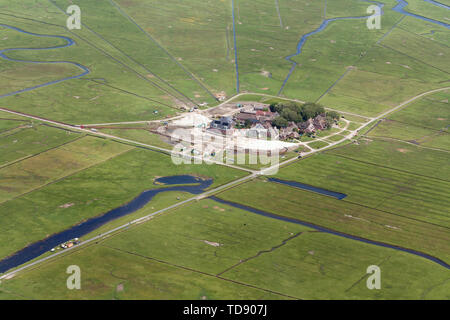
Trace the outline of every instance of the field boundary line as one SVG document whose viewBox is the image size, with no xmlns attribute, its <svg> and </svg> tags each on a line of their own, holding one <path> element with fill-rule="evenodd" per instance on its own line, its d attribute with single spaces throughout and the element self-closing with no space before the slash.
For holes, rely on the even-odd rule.
<svg viewBox="0 0 450 320">
<path fill-rule="evenodd" d="M 445 226 L 441 225 L 431 222 L 423 220 L 422 220 L 408 216 L 406 216 L 377 208 L 368 206 L 363 204 L 344 199 L 340 201 L 349 203 L 353 205 L 355 205 L 369 209 L 379 211 L 388 214 L 403 218 L 408 220 L 412 220 L 418 222 L 431 225 L 437 227 L 450 230 L 450 227 Z"/>
<path fill-rule="evenodd" d="M 378 127 L 383 121 L 383 119 L 381 119 L 377 121 L 375 125 L 373 125 L 367 132 L 366 131 L 364 135 L 361 136 L 364 136 L 369 137 L 369 133 Z"/>
<path fill-rule="evenodd" d="M 159 101 L 149 97 L 143 96 L 133 92 L 114 86 L 107 83 L 103 83 L 98 81 L 94 79 L 90 79 L 86 78 L 87 79 L 82 79 L 80 80 L 85 80 L 94 82 L 94 83 L 108 87 L 123 93 L 131 95 L 136 97 L 139 98 L 159 104 L 175 110 L 179 111 L 180 109 L 171 105 L 167 104 L 164 102 Z"/>
<path fill-rule="evenodd" d="M 445 278 L 447 279 L 443 280 L 436 284 L 431 286 L 432 287 L 427 288 L 422 292 L 421 297 L 422 300 L 425 300 L 426 296 L 430 293 L 429 292 L 435 288 L 443 285 L 450 281 L 450 278 Z"/>
<path fill-rule="evenodd" d="M 359 162 L 365 164 L 382 168 L 390 170 L 397 171 L 400 173 L 405 174 L 416 176 L 440 181 L 448 183 L 450 183 L 450 180 L 447 180 L 439 178 L 429 176 L 412 172 L 387 166 L 370 162 L 362 160 L 339 154 L 333 153 L 331 155 L 347 159 L 352 161 Z M 331 150 L 327 150 L 328 152 Z"/>
<path fill-rule="evenodd" d="M 235 62 L 236 82 L 236 91 L 238 95 L 240 92 L 240 80 L 239 75 L 238 58 L 237 39 L 237 30 L 235 20 L 235 1 L 233 0 L 232 0 L 231 6 L 232 4 L 232 20 L 233 28 L 234 48 Z"/>
<path fill-rule="evenodd" d="M 401 27 L 398 28 L 406 32 L 419 37 L 429 40 L 431 40 L 431 39 L 424 36 L 425 35 L 431 35 L 429 34 L 421 34 L 415 33 L 409 30 L 405 29 Z M 435 42 L 437 44 L 445 47 L 450 48 L 450 46 L 444 43 L 437 41 Z M 446 32 L 443 30 L 431 30 L 429 31 L 442 32 Z"/>
<path fill-rule="evenodd" d="M 116 3 L 112 0 L 108 1 L 123 15 L 128 19 L 137 27 L 155 44 L 168 56 L 169 56 L 171 60 L 175 62 L 183 71 L 203 88 L 206 92 L 207 93 L 217 101 L 217 97 L 207 88 L 205 84 L 201 81 L 191 72 L 168 52 L 168 50 L 163 47 L 158 41 L 146 31 L 129 15 Z"/>
<path fill-rule="evenodd" d="M 381 119 L 383 120 L 381 121 L 386 120 L 403 124 L 411 126 L 418 128 L 421 128 L 429 130 L 434 131 L 437 133 L 438 133 L 442 132 L 445 127 L 438 129 L 425 126 L 423 126 L 406 122 L 393 119 Z"/>
<path fill-rule="evenodd" d="M 110 59 L 124 67 L 129 70 L 139 78 L 147 82 L 152 86 L 158 90 L 164 92 L 175 99 L 182 103 L 186 102 L 181 101 L 179 97 L 175 96 L 172 92 L 170 92 L 165 88 L 161 87 L 161 85 L 144 76 L 138 71 L 124 62 L 115 57 L 104 49 L 98 47 L 85 38 L 70 30 L 69 29 L 69 33 L 77 37 L 85 42 L 90 46 L 109 58 Z M 107 40 L 100 36 L 88 26 L 84 24 L 87 29 L 104 41 L 111 47 L 112 47 L 118 51 L 127 58 L 133 61 L 133 59 L 130 59 L 127 55 L 122 53 L 120 49 L 117 48 Z M 49 0 L 50 4 L 51 3 L 65 15 L 67 14 L 52 1 L 54 0 Z M 58 27 L 60 27 L 64 29 L 63 25 Z M 153 74 L 150 70 L 149 72 Z"/>
<path fill-rule="evenodd" d="M 418 95 L 413 97 L 408 100 L 401 103 L 395 107 L 379 115 L 375 118 L 374 119 L 378 120 L 385 117 L 390 114 L 400 110 L 404 107 L 408 105 L 410 103 L 415 101 L 416 100 L 428 95 L 442 91 L 445 91 L 450 89 L 450 87 L 443 87 L 441 88 L 433 89 L 422 93 Z"/>
<path fill-rule="evenodd" d="M 378 43 L 384 38 L 393 31 L 398 24 L 404 19 L 405 15 L 403 15 L 386 33 L 382 35 L 380 39 L 371 45 L 369 47 L 365 53 L 365 54 L 359 57 L 354 64 L 354 67 L 347 67 L 347 70 L 318 98 L 315 102 L 317 103 L 335 87 L 339 81 L 343 79 L 349 72 L 355 69 L 357 69 L 356 65 L 362 61 L 369 51 L 373 50 Z"/>
<path fill-rule="evenodd" d="M 1 118 L 0 116 L 0 120 L 5 121 L 17 121 L 24 122 L 28 122 L 28 120 L 22 119 L 6 118 Z"/>
<path fill-rule="evenodd" d="M 403 52 L 393 48 L 385 44 L 381 43 L 380 46 L 382 46 L 382 47 L 395 52 L 401 55 L 403 55 L 413 60 L 432 68 L 444 73 L 448 75 L 450 74 L 450 72 L 443 70 L 438 67 L 432 65 L 417 58 L 411 56 Z"/>
<path fill-rule="evenodd" d="M 380 44 L 386 37 L 390 35 L 395 28 L 403 21 L 406 16 L 407 15 L 402 15 L 402 17 L 389 29 L 376 43 L 376 44 Z"/>
<path fill-rule="evenodd" d="M 169 265 L 169 266 L 200 274 L 211 277 L 219 279 L 224 281 L 231 282 L 263 291 L 281 296 L 283 296 L 291 299 L 302 300 L 302 299 L 288 295 L 268 289 L 259 287 L 253 285 L 223 277 L 216 275 L 203 271 L 198 270 L 188 267 L 172 263 L 167 261 L 152 257 L 147 256 L 137 253 L 114 247 L 104 244 L 100 244 L 101 246 L 124 253 L 136 256 L 163 264 Z"/>
<path fill-rule="evenodd" d="M 275 0 L 275 4 L 279 20 L 280 23 L 280 27 L 283 28 L 283 24 L 280 10 L 279 5 L 279 0 Z"/>
<path fill-rule="evenodd" d="M 21 124 L 17 126 L 9 129 L 3 130 L 5 131 L 0 131 L 0 138 L 11 136 L 13 134 L 9 135 L 10 134 L 3 136 L 3 135 L 11 131 L 13 131 L 17 129 L 27 129 L 26 125 L 25 124 Z"/>
<path fill-rule="evenodd" d="M 286 239 L 283 239 L 280 244 L 274 246 L 269 249 L 260 250 L 254 255 L 244 259 L 242 259 L 237 263 L 227 268 L 216 275 L 216 276 L 220 276 L 229 271 L 249 261 L 257 258 L 266 253 L 270 253 L 281 247 L 282 247 L 288 243 L 286 242 L 288 242 L 298 237 L 308 231 L 301 231 L 291 236 Z"/>
<path fill-rule="evenodd" d="M 316 103 L 320 103 L 318 102 L 333 89 L 338 83 L 341 80 L 350 72 L 355 69 L 352 67 L 347 67 L 345 71 L 330 87 L 321 95 L 315 100 Z"/>
<path fill-rule="evenodd" d="M 0 166 L 0 170 L 4 168 L 14 164 L 19 163 L 24 160 L 32 158 L 48 151 L 50 151 L 58 148 L 76 141 L 84 137 L 85 135 L 78 133 L 76 133 L 80 135 L 80 136 L 75 138 L 75 139 L 68 141 L 56 146 L 50 148 L 45 150 L 43 150 L 37 153 L 28 155 L 23 157 L 19 159 L 14 160 L 8 163 L 1 165 Z"/>
<path fill-rule="evenodd" d="M 450 269 L 450 265 L 445 261 L 432 255 L 416 249 L 412 249 L 378 240 L 372 240 L 368 238 L 340 231 L 303 220 L 293 217 L 285 216 L 251 206 L 245 205 L 235 201 L 231 201 L 216 197 L 211 197 L 212 199 L 222 203 L 237 207 L 237 208 L 248 211 L 255 214 L 262 215 L 269 218 L 301 225 L 320 231 L 324 233 L 350 240 L 398 251 L 410 254 L 433 262 L 447 269 Z M 256 211 L 261 213 L 254 212 Z"/>
<path fill-rule="evenodd" d="M 79 170 L 72 172 L 67 175 L 60 177 L 55 180 L 49 182 L 38 186 L 21 194 L 15 196 L 2 202 L 0 200 L 0 206 L 4 205 L 6 203 L 27 195 L 33 192 L 38 191 L 41 189 L 66 179 L 81 172 L 113 159 L 116 157 L 131 151 L 137 147 L 130 146 L 134 148 L 132 148 L 125 150 L 110 157 L 106 159 L 87 166 L 79 169 Z M 45 150 L 44 152 L 41 153 L 45 153 Z"/>
<path fill-rule="evenodd" d="M 445 226 L 433 223 L 428 221 L 422 220 L 408 216 L 406 216 L 388 211 L 366 205 L 356 202 L 350 201 L 347 199 L 343 199 L 339 201 L 350 203 L 348 204 L 350 204 L 368 209 L 377 211 L 392 215 L 403 218 L 407 220 L 411 220 L 422 223 L 432 225 L 436 227 L 447 229 L 450 229 L 450 227 Z M 303 192 L 311 192 L 309 191 L 300 189 L 293 186 L 285 185 L 283 183 L 283 186 L 297 190 Z M 322 197 L 327 197 L 326 195 L 322 195 L 317 193 L 313 193 L 315 194 Z M 223 192 L 224 192 L 228 190 L 224 190 Z M 277 183 L 275 182 L 270 182 L 273 183 Z M 222 193 L 221 191 L 219 194 Z"/>
<path fill-rule="evenodd" d="M 418 144 L 412 143 L 412 142 L 400 139 L 382 136 L 370 136 L 362 135 L 362 137 L 364 137 L 368 139 L 390 140 L 401 142 L 407 144 L 409 144 L 416 147 L 426 149 L 443 152 L 450 153 L 450 150 L 443 149 L 425 146 Z"/>
<path fill-rule="evenodd" d="M 348 288 L 343 292 L 348 292 L 352 289 L 363 280 L 368 277 L 371 274 L 365 273 L 362 277 L 355 282 Z M 380 267 L 384 262 L 388 261 L 391 257 L 391 255 L 388 255 L 388 256 L 381 261 L 381 262 L 376 264 L 376 266 Z"/>
</svg>

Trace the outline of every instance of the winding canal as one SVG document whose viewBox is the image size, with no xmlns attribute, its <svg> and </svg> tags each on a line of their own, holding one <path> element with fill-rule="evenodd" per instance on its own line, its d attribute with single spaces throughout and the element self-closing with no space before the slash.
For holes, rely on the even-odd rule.
<svg viewBox="0 0 450 320">
<path fill-rule="evenodd" d="M 155 184 L 160 188 L 151 189 L 143 192 L 129 203 L 109 211 L 102 215 L 87 220 L 66 230 L 30 245 L 8 257 L 0 261 L 0 274 L 32 260 L 38 257 L 65 242 L 81 237 L 94 231 L 105 224 L 119 218 L 135 212 L 142 208 L 152 200 L 157 194 L 172 191 L 187 192 L 193 194 L 201 194 L 214 183 L 212 179 L 205 180 L 189 175 L 182 175 L 178 176 L 163 177 L 155 180 Z"/>
<path fill-rule="evenodd" d="M 53 35 L 48 35 L 32 33 L 16 27 L 4 24 L 0 24 L 0 28 L 1 27 L 17 31 L 21 33 L 38 37 L 49 38 L 62 39 L 67 43 L 57 46 L 42 48 L 12 48 L 4 49 L 0 50 L 0 58 L 10 61 L 17 62 L 39 64 L 69 64 L 78 67 L 83 71 L 81 73 L 76 75 L 64 78 L 51 81 L 45 83 L 30 87 L 0 95 L 0 99 L 1 98 L 33 90 L 39 88 L 48 86 L 72 79 L 76 79 L 84 76 L 90 73 L 90 70 L 86 67 L 78 63 L 69 61 L 40 61 L 22 60 L 11 58 L 6 54 L 15 51 L 38 51 L 59 49 L 69 47 L 74 45 L 75 41 L 70 38 L 65 36 Z"/>
</svg>

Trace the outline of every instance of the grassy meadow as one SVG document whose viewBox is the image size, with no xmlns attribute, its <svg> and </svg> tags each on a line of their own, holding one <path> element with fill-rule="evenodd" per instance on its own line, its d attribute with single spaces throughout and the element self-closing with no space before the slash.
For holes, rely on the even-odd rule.
<svg viewBox="0 0 450 320">
<path fill-rule="evenodd" d="M 104 133 L 171 150 L 169 142 L 151 131 L 147 121 L 167 119 L 199 104 L 218 105 L 217 96 L 232 98 L 232 103 L 247 101 L 274 103 L 288 99 L 315 102 L 342 115 L 339 127 L 317 133 L 317 139 L 304 136 L 300 141 L 319 152 L 281 167 L 275 178 L 299 182 L 348 195 L 342 200 L 272 182 L 262 175 L 217 194 L 219 198 L 358 237 L 419 251 L 450 263 L 450 171 L 448 165 L 450 146 L 448 131 L 450 92 L 445 90 L 425 96 L 376 121 L 353 138 L 325 151 L 319 150 L 338 141 L 372 119 L 421 93 L 449 86 L 449 28 L 392 11 L 397 0 L 379 0 L 384 6 L 380 29 L 368 30 L 366 22 L 367 8 L 373 2 L 354 0 L 219 0 L 95 0 L 0 0 L 0 23 L 38 34 L 67 36 L 76 42 L 72 46 L 47 50 L 17 50 L 4 53 L 10 58 L 43 63 L 13 62 L 0 58 L 0 107 L 73 125 L 91 125 Z M 0 299 L 446 299 L 450 299 L 450 275 L 448 269 L 417 255 L 351 240 L 297 224 L 262 216 L 209 199 L 198 200 L 186 192 L 163 192 L 138 211 L 108 223 L 81 239 L 85 240 L 185 200 L 192 201 L 33 267 L 0 282 Z M 72 130 L 66 130 L 0 110 L 0 260 L 30 244 L 126 204 L 146 190 L 164 187 L 153 182 L 159 177 L 185 174 L 214 179 L 211 189 L 246 176 L 249 172 L 219 165 L 175 165 L 168 154 Z M 0 48 L 47 48 L 65 44 L 62 39 L 32 36 L 0 26 Z M 405 11 L 447 23 L 448 11 L 423 0 L 409 0 Z M 66 267 L 75 264 L 82 268 L 82 290 L 66 290 Z M 82 8 L 82 29 L 67 30 L 65 9 L 73 3 Z M 382 271 L 382 290 L 368 290 L 366 268 L 378 264 Z M 82 69 L 66 62 L 73 62 L 89 68 L 88 75 L 5 97 L 8 93 L 80 74 Z M 296 54 L 301 37 L 318 29 L 325 19 L 333 19 L 325 29 L 308 37 L 300 54 Z M 299 155 L 292 151 L 280 156 L 281 162 Z M 260 170 L 262 164 L 241 167 Z M 450 0 L 438 0 L 449 6 Z"/>
<path fill-rule="evenodd" d="M 305 227 L 264 217 L 206 199 L 177 209 L 91 245 L 71 252 L 4 281 L 0 286 L 0 297 L 23 299 L 51 299 L 57 296 L 63 299 L 228 299 L 386 299 L 448 299 L 448 271 L 435 264 L 415 256 L 365 244 L 314 231 Z M 67 290 L 65 269 L 72 264 L 80 266 L 82 273 L 81 290 Z M 365 284 L 368 276 L 366 272 L 367 267 L 374 264 L 379 265 L 382 271 L 382 290 L 368 290 Z"/>
<path fill-rule="evenodd" d="M 4 257 L 22 248 L 28 244 L 44 238 L 49 235 L 66 229 L 73 225 L 91 217 L 97 216 L 130 201 L 143 191 L 158 187 L 152 183 L 156 177 L 186 174 L 191 174 L 214 179 L 214 187 L 244 176 L 246 172 L 215 165 L 174 165 L 168 155 L 139 148 L 131 148 L 127 145 L 114 143 L 116 149 L 126 151 L 111 157 L 107 160 L 69 175 L 63 179 L 56 180 L 21 196 L 2 203 L 0 207 L 2 214 L 2 231 L 3 243 L 8 245 L 0 246 L 0 256 Z M 100 141 L 95 143 L 104 143 L 102 139 L 94 138 Z M 36 183 L 43 183 L 38 179 Z M 50 170 L 44 166 L 42 169 Z M 55 172 L 59 173 L 56 166 Z M 172 199 L 173 203 L 178 200 Z M 64 152 L 60 150 L 54 152 Z"/>
<path fill-rule="evenodd" d="M 256 180 L 228 190 L 219 194 L 219 198 L 229 201 L 239 203 L 277 215 L 296 219 L 348 234 L 356 235 L 363 238 L 393 244 L 427 253 L 448 262 L 450 257 L 448 253 L 448 243 L 449 237 L 448 228 L 420 220 L 413 217 L 408 217 L 378 209 L 371 208 L 344 200 L 340 200 L 272 182 L 261 180 Z M 275 194 L 277 201 L 272 201 Z M 432 239 L 428 236 L 433 233 Z M 239 199 L 249 199 L 244 201 Z"/>
</svg>

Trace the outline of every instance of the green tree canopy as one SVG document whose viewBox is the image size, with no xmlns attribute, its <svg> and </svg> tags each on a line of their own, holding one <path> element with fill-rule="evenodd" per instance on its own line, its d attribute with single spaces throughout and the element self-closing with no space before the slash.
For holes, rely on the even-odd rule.
<svg viewBox="0 0 450 320">
<path fill-rule="evenodd" d="M 297 123 L 302 122 L 315 117 L 320 114 L 324 114 L 325 110 L 323 106 L 311 102 L 303 104 L 290 101 L 285 102 L 281 102 L 273 104 L 269 107 L 272 112 L 278 112 L 282 118 L 289 122 L 292 121 Z M 333 116 L 340 116 L 336 113 L 337 114 Z"/>
<path fill-rule="evenodd" d="M 278 128 L 284 128 L 288 126 L 288 121 L 284 118 L 280 116 L 273 120 L 272 124 Z"/>
</svg>

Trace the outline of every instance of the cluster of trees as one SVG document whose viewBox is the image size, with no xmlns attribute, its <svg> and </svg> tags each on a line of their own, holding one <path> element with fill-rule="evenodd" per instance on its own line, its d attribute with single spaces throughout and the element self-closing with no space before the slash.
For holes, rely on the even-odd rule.
<svg viewBox="0 0 450 320">
<path fill-rule="evenodd" d="M 248 129 L 252 127 L 253 123 L 249 120 L 247 119 L 243 125 L 241 125 L 237 123 L 235 124 L 235 128 L 240 129 Z"/>
<path fill-rule="evenodd" d="M 337 112 L 331 111 L 326 113 L 324 107 L 319 104 L 309 102 L 304 104 L 293 102 L 279 102 L 281 103 L 272 104 L 269 109 L 273 112 L 278 112 L 280 116 L 273 120 L 273 125 L 279 128 L 287 127 L 289 122 L 299 123 L 304 122 L 319 115 L 324 114 L 326 115 L 327 123 L 332 124 L 334 120 L 338 120 L 340 116 Z"/>
</svg>

